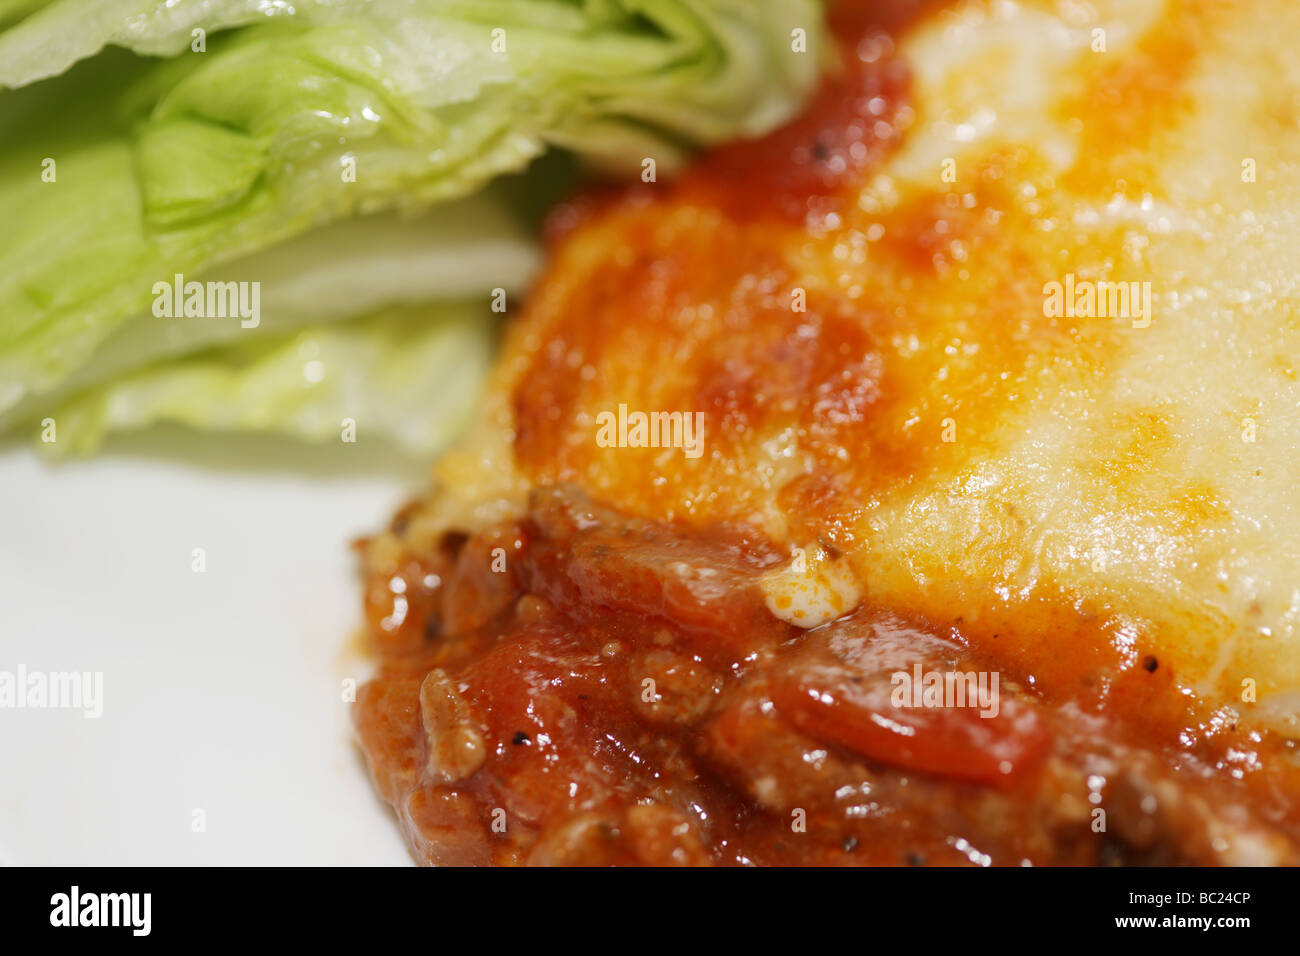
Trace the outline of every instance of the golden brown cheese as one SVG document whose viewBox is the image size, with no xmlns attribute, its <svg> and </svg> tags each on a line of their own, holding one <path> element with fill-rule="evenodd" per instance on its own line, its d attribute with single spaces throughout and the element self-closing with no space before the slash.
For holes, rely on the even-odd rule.
<svg viewBox="0 0 1300 956">
<path fill-rule="evenodd" d="M 1300 268 L 1299 6 L 1287 1 L 998 2 L 935 11 L 894 41 L 883 33 L 858 44 L 844 74 L 801 124 L 761 145 L 733 145 L 675 184 L 661 183 L 561 210 L 551 266 L 511 333 L 480 422 L 462 447 L 437 465 L 439 526 L 472 529 L 519 511 L 529 486 L 566 481 L 631 514 L 702 528 L 720 520 L 757 524 L 797 562 L 825 547 L 843 558 L 832 592 L 952 626 L 1020 671 L 1043 693 L 1066 698 L 1081 678 L 1116 684 L 1151 657 L 1206 709 L 1300 731 L 1300 487 L 1293 474 L 1300 441 L 1300 337 L 1294 304 Z M 703 454 L 693 459 L 677 448 L 604 447 L 597 440 L 601 414 L 628 411 L 704 413 Z M 830 598 L 804 590 L 812 624 L 827 619 Z M 1117 285 L 1136 282 L 1128 314 L 1118 315 Z M 1051 301 L 1056 282 L 1083 314 Z M 773 583 L 769 607 L 798 596 Z M 1204 722 L 1178 733 L 1213 735 Z"/>
</svg>

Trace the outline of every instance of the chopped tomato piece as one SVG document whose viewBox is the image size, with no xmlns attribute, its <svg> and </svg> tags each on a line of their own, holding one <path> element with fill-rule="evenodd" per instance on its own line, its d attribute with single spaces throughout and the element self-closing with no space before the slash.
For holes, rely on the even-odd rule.
<svg viewBox="0 0 1300 956">
<path fill-rule="evenodd" d="M 891 702 L 892 688 L 887 675 L 875 675 L 865 684 L 859 676 L 827 681 L 805 677 L 780 684 L 772 696 L 779 712 L 797 730 L 884 765 L 988 785 L 1009 786 L 1043 756 L 1050 742 L 1033 706 L 1019 698 L 1001 697 L 996 712 L 983 717 L 978 706 L 900 707 Z"/>
</svg>

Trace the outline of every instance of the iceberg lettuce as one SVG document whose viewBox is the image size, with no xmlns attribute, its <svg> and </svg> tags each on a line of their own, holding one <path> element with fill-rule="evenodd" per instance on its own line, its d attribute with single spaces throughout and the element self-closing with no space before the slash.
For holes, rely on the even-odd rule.
<svg viewBox="0 0 1300 956">
<path fill-rule="evenodd" d="M 57 454 L 94 452 L 110 431 L 136 431 L 162 422 L 219 432 L 276 432 L 307 441 L 353 441 L 367 445 L 378 438 L 416 456 L 441 447 L 453 438 L 474 407 L 492 355 L 495 328 L 476 302 L 390 307 L 358 319 L 209 348 L 139 369 L 75 393 L 49 409 L 56 440 L 41 447 Z"/>
<path fill-rule="evenodd" d="M 492 289 L 521 290 L 537 262 L 518 188 L 508 195 L 493 182 L 526 169 L 555 146 L 614 172 L 638 171 L 647 156 L 668 174 L 690 151 L 723 140 L 759 134 L 794 113 L 817 79 L 821 6 L 810 0 L 298 0 L 0 0 L 0 114 L 0 429 L 44 417 L 76 391 L 111 389 L 115 378 L 207 348 L 210 363 L 267 349 L 289 330 L 362 316 L 390 303 L 429 302 L 431 334 L 442 328 L 437 300 L 476 297 L 485 323 Z M 268 322 L 252 329 L 223 318 L 160 319 L 151 314 L 156 285 L 174 278 L 260 283 Z M 193 402 L 154 403 L 191 409 L 186 420 L 201 425 L 200 403 L 216 389 L 196 387 Z M 554 194 L 553 177 L 533 171 L 520 180 L 537 196 Z M 791 49 L 794 28 L 808 31 L 810 54 Z M 98 430 L 127 420 L 122 415 L 100 415 Z M 419 394 L 425 415 L 439 415 L 438 404 Z"/>
</svg>

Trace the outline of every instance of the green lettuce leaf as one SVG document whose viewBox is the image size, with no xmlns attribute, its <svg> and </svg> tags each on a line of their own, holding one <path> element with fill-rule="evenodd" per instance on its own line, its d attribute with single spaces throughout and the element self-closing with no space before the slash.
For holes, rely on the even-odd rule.
<svg viewBox="0 0 1300 956">
<path fill-rule="evenodd" d="M 543 176 L 533 175 L 520 182 L 502 181 L 470 198 L 447 203 L 437 216 L 405 217 L 389 212 L 342 221 L 304 234 L 278 246 L 223 265 L 212 274 L 195 277 L 201 283 L 226 279 L 260 283 L 257 327 L 247 328 L 239 318 L 159 317 L 148 310 L 119 324 L 83 365 L 49 389 L 17 403 L 0 421 L 19 422 L 45 417 L 65 395 L 139 367 L 212 346 L 253 339 L 354 318 L 388 305 L 474 298 L 485 304 L 492 289 L 501 288 L 512 298 L 524 291 L 540 265 L 540 251 L 515 198 L 524 187 L 545 193 L 554 188 Z M 566 179 L 563 171 L 550 170 L 546 176 Z"/>
<path fill-rule="evenodd" d="M 164 422 L 215 432 L 272 432 L 314 442 L 384 440 L 421 457 L 439 451 L 456 435 L 475 405 L 493 351 L 494 323 L 483 303 L 394 306 L 364 318 L 207 349 L 177 359 L 152 365 L 66 397 L 35 427 L 44 432 L 52 419 L 54 441 L 39 446 L 56 455 L 95 451 L 109 433 L 137 431 Z"/>
<path fill-rule="evenodd" d="M 0 0 L 0 29 L 5 29 L 17 23 L 36 10 L 49 4 L 53 0 Z"/>
<path fill-rule="evenodd" d="M 161 328 L 147 320 L 157 283 L 172 280 L 261 281 L 280 329 L 359 314 L 387 302 L 445 298 L 520 286 L 530 272 L 514 234 L 480 207 L 452 206 L 559 145 L 616 172 L 639 172 L 646 156 L 666 175 L 692 148 L 762 132 L 792 114 L 816 80 L 816 54 L 793 52 L 789 32 L 802 26 L 817 51 L 821 8 L 815 0 L 328 0 L 273 5 L 257 0 L 0 0 L 0 84 L 18 88 L 0 91 L 0 354 L 0 429 L 39 414 L 64 395 L 231 335 L 237 324 Z M 517 255 L 460 263 L 433 240 L 444 222 L 475 226 L 456 249 L 511 242 Z M 328 255 L 313 247 L 312 236 L 338 230 Z M 413 216 L 433 223 L 428 233 L 411 235 Z M 341 294 L 322 277 L 352 275 Z M 205 30 L 202 53 L 191 47 L 194 29 Z M 317 281 L 323 294 L 292 297 Z"/>
</svg>

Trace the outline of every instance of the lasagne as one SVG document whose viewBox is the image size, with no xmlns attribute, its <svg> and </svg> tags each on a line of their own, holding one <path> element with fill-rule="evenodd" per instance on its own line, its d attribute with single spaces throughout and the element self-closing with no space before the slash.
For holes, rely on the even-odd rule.
<svg viewBox="0 0 1300 956">
<path fill-rule="evenodd" d="M 426 864 L 1006 865 L 1168 863 L 1246 865 L 1300 863 L 1300 318 L 1300 8 L 1286 0 L 993 0 L 967 3 L 846 3 L 835 6 L 823 89 L 800 118 L 767 137 L 712 151 L 676 180 L 581 195 L 551 212 L 547 270 L 510 327 L 476 426 L 435 468 L 431 494 L 403 508 L 388 529 L 361 542 L 368 634 L 380 667 L 357 701 L 356 724 L 379 793 L 395 808 L 415 858 Z"/>
</svg>

